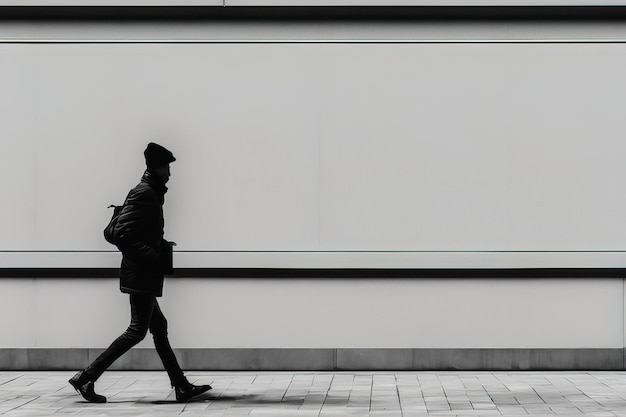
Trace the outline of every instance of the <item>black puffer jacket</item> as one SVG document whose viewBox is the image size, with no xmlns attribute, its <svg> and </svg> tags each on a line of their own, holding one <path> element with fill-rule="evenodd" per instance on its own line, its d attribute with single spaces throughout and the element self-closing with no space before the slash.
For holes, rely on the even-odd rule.
<svg viewBox="0 0 626 417">
<path fill-rule="evenodd" d="M 162 257 L 166 243 L 163 238 L 164 230 L 163 203 L 167 188 L 161 179 L 150 171 L 146 171 L 138 185 L 130 191 L 126 199 L 115 228 L 116 243 L 123 256 L 120 273 L 120 290 L 125 293 L 146 293 L 160 297 L 162 293 L 164 274 Z"/>
</svg>

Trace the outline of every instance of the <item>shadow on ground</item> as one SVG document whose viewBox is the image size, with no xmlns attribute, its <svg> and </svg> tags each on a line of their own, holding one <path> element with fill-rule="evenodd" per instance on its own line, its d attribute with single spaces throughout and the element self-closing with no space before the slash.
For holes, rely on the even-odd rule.
<svg viewBox="0 0 626 417">
<path fill-rule="evenodd" d="M 304 399 L 294 399 L 290 398 L 272 399 L 264 398 L 258 395 L 218 395 L 209 393 L 207 394 L 203 394 L 188 401 L 189 403 L 204 402 L 215 402 L 236 403 L 240 405 L 278 404 L 290 404 L 301 405 L 304 401 Z M 138 401 L 135 403 L 160 404 L 180 404 L 173 400 L 159 400 L 155 401 Z"/>
</svg>

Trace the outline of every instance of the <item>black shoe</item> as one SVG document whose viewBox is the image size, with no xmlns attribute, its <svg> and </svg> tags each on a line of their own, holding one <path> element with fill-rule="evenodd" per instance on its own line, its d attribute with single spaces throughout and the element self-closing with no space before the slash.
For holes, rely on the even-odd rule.
<svg viewBox="0 0 626 417">
<path fill-rule="evenodd" d="M 71 378 L 68 382 L 75 388 L 77 392 L 81 394 L 84 399 L 90 402 L 99 403 L 106 403 L 106 397 L 99 395 L 94 392 L 94 383 L 85 372 L 86 371 L 80 371 Z"/>
<path fill-rule="evenodd" d="M 197 386 L 189 383 L 183 385 L 175 387 L 176 401 L 179 402 L 187 402 L 193 397 L 197 396 L 213 388 L 209 385 L 201 385 Z"/>
</svg>

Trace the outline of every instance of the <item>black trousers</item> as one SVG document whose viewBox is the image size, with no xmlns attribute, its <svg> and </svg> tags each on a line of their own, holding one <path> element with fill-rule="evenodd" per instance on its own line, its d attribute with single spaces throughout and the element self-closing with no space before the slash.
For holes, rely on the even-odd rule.
<svg viewBox="0 0 626 417">
<path fill-rule="evenodd" d="M 124 333 L 120 336 L 97 358 L 86 368 L 87 373 L 91 375 L 94 381 L 98 379 L 111 364 L 134 346 L 144 339 L 148 331 L 152 333 L 156 349 L 173 386 L 183 385 L 187 381 L 170 346 L 167 334 L 167 321 L 159 306 L 155 296 L 144 294 L 130 294 L 131 323 Z"/>
</svg>

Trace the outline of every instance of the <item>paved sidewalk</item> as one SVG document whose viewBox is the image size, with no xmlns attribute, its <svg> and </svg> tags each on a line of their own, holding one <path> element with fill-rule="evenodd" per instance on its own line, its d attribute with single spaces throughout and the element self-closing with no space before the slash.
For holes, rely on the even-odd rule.
<svg viewBox="0 0 626 417">
<path fill-rule="evenodd" d="M 67 382 L 74 372 L 0 372 L 0 414 L 10 416 L 178 416 L 266 416 L 270 417 L 379 416 L 383 417 L 450 416 L 626 416 L 626 372 L 369 372 L 314 373 L 310 372 L 265 372 L 261 373 L 187 372 L 191 382 L 212 384 L 214 389 L 186 404 L 176 403 L 165 372 L 106 372 L 96 385 L 96 392 L 109 397 L 106 404 L 86 403 Z"/>
</svg>

